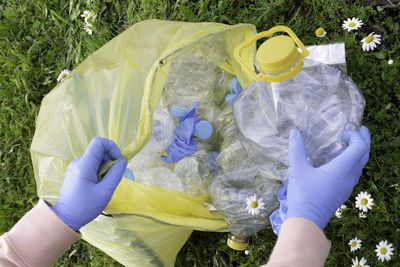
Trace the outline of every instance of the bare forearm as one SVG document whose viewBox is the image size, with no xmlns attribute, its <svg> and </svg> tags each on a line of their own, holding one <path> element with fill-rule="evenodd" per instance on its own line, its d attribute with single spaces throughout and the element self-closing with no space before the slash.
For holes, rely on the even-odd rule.
<svg viewBox="0 0 400 267">
<path fill-rule="evenodd" d="M 0 266 L 52 266 L 57 259 L 77 240 L 80 238 L 80 234 L 74 231 L 60 220 L 43 200 L 40 200 L 38 204 L 23 217 L 11 230 L 0 237 Z"/>
<path fill-rule="evenodd" d="M 318 267 L 323 266 L 330 249 L 330 241 L 326 239 L 324 234 L 317 225 L 305 219 L 299 218 L 292 218 L 287 220 L 282 224 L 279 237 L 268 262 L 264 267 L 274 267 L 301 266 Z"/>
</svg>

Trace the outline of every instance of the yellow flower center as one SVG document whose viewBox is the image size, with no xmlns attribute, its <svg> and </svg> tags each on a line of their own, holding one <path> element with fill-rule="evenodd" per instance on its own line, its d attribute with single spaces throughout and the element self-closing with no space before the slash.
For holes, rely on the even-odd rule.
<svg viewBox="0 0 400 267">
<path fill-rule="evenodd" d="M 387 249 L 385 248 L 381 248 L 380 251 L 381 254 L 385 255 L 387 253 Z"/>
<path fill-rule="evenodd" d="M 316 31 L 316 36 L 322 36 L 324 32 L 324 29 L 322 28 L 318 28 Z"/>
<path fill-rule="evenodd" d="M 368 202 L 368 200 L 364 198 L 361 200 L 361 204 L 364 205 L 366 205 Z"/>
<path fill-rule="evenodd" d="M 358 264 L 354 267 L 362 267 L 362 266 Z"/>
<path fill-rule="evenodd" d="M 64 72 L 62 75 L 62 78 L 68 77 L 67 76 Z"/>
<path fill-rule="evenodd" d="M 86 14 L 85 12 L 84 17 L 87 18 L 88 16 L 87 12 Z"/>
<path fill-rule="evenodd" d="M 254 209 L 258 207 L 258 205 L 257 201 L 253 201 L 250 206 Z"/>
<path fill-rule="evenodd" d="M 358 242 L 354 241 L 351 243 L 351 247 L 356 247 L 357 243 Z"/>
<path fill-rule="evenodd" d="M 371 36 L 366 37 L 365 42 L 367 43 L 371 43 L 374 39 L 374 37 L 370 35 Z"/>
<path fill-rule="evenodd" d="M 356 23 L 352 22 L 347 25 L 350 27 L 355 27 L 356 25 Z"/>
</svg>

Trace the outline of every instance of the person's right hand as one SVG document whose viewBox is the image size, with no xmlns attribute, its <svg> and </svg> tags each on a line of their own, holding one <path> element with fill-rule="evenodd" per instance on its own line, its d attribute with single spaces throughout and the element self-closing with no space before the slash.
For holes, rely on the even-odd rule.
<svg viewBox="0 0 400 267">
<path fill-rule="evenodd" d="M 283 218 L 282 222 L 289 218 L 304 218 L 316 224 L 322 231 L 335 212 L 349 197 L 354 187 L 358 183 L 363 168 L 367 162 L 369 157 L 370 143 L 370 133 L 366 127 L 362 126 L 359 131 L 343 130 L 342 139 L 344 142 L 348 143 L 348 147 L 339 155 L 328 163 L 317 168 L 312 167 L 308 162 L 304 145 L 301 134 L 296 130 L 292 130 L 290 134 L 289 147 L 289 172 L 287 186 L 287 192 L 281 192 L 285 190 L 285 183 L 280 191 L 281 208 L 277 212 L 281 212 L 280 217 Z"/>
</svg>

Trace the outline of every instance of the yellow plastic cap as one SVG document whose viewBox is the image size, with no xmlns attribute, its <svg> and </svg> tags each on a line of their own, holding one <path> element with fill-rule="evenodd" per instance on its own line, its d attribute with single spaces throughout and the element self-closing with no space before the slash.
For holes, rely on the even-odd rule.
<svg viewBox="0 0 400 267">
<path fill-rule="evenodd" d="M 281 35 L 270 38 L 263 43 L 258 49 L 256 54 L 256 58 L 260 65 L 260 68 L 262 72 L 274 74 L 283 72 L 288 70 L 296 63 L 299 58 L 299 52 L 292 38 L 285 35 Z"/>
<path fill-rule="evenodd" d="M 294 33 L 291 29 L 285 26 L 276 26 L 267 31 L 258 33 L 255 35 L 247 39 L 237 46 L 234 51 L 234 57 L 240 64 L 250 78 L 257 81 L 280 82 L 290 79 L 300 72 L 304 64 L 303 62 L 303 58 L 307 57 L 309 53 L 302 42 Z M 243 59 L 241 53 L 244 49 L 254 45 L 256 41 L 270 36 L 258 49 L 256 55 L 256 60 L 259 64 L 260 72 L 254 71 L 254 67 Z M 272 35 L 279 32 L 285 33 L 288 35 L 279 35 L 271 37 Z"/>
<path fill-rule="evenodd" d="M 227 245 L 231 248 L 235 250 L 240 250 L 238 251 L 246 250 L 248 246 L 248 239 L 240 239 L 236 238 L 232 235 L 230 234 L 228 237 L 227 241 Z"/>
</svg>

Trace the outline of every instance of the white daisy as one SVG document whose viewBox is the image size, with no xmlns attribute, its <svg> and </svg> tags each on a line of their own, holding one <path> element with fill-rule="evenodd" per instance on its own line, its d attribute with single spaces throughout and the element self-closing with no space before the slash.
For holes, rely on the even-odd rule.
<svg viewBox="0 0 400 267">
<path fill-rule="evenodd" d="M 352 259 L 353 264 L 352 267 L 369 267 L 369 265 L 366 265 L 367 261 L 363 256 L 360 261 L 358 261 L 358 257 L 355 258 L 357 259 Z"/>
<path fill-rule="evenodd" d="M 361 192 L 357 195 L 356 200 L 356 208 L 364 212 L 366 212 L 369 210 L 367 209 L 372 209 L 373 204 L 374 206 L 373 200 L 374 199 L 370 197 L 372 196 L 366 192 Z"/>
<path fill-rule="evenodd" d="M 386 260 L 388 261 L 392 258 L 389 256 L 393 255 L 393 253 L 392 251 L 394 250 L 391 243 L 387 244 L 389 243 L 385 240 L 386 241 L 381 241 L 377 246 L 376 244 L 376 248 L 375 252 L 377 253 L 377 257 L 383 262 Z"/>
<path fill-rule="evenodd" d="M 343 28 L 349 32 L 353 30 L 355 30 L 359 29 L 363 25 L 362 21 L 357 18 L 352 17 L 354 18 L 350 19 L 349 17 L 347 20 L 343 21 L 342 28 Z"/>
<path fill-rule="evenodd" d="M 393 64 L 393 60 L 391 58 L 389 61 L 388 59 L 388 64 L 391 65 Z M 397 185 L 398 185 L 398 184 L 397 183 Z"/>
<path fill-rule="evenodd" d="M 70 73 L 71 72 L 67 69 L 63 69 L 65 70 L 62 70 L 57 79 L 57 82 L 59 82 L 65 79 Z"/>
<path fill-rule="evenodd" d="M 254 215 L 258 215 L 260 212 L 260 210 L 264 209 L 265 203 L 263 203 L 263 199 L 261 198 L 257 200 L 257 197 L 255 193 L 252 197 L 247 198 L 247 205 L 246 209 L 248 210 L 248 213 L 252 213 L 253 217 Z"/>
<path fill-rule="evenodd" d="M 92 35 L 93 31 L 93 25 L 87 22 L 86 24 L 85 22 L 84 29 L 88 34 Z"/>
<path fill-rule="evenodd" d="M 92 15 L 90 11 L 89 10 L 85 10 L 81 16 L 82 17 L 84 18 L 85 22 L 89 21 L 88 20 Z"/>
<path fill-rule="evenodd" d="M 361 243 L 362 241 L 356 237 L 356 238 L 353 239 L 349 241 L 350 249 L 351 251 L 355 251 L 361 248 Z"/>
<path fill-rule="evenodd" d="M 360 218 L 366 218 L 366 214 L 364 212 L 360 212 L 359 215 Z"/>
<path fill-rule="evenodd" d="M 326 31 L 322 28 L 321 27 L 319 28 L 315 31 L 315 35 L 318 37 L 322 38 L 323 37 L 326 35 Z"/>
<path fill-rule="evenodd" d="M 361 41 L 362 43 L 362 47 L 364 51 L 369 51 L 369 50 L 373 51 L 373 50 L 378 46 L 376 45 L 381 43 L 381 35 L 376 34 L 375 35 L 373 31 L 371 34 L 370 34 Z"/>
<path fill-rule="evenodd" d="M 244 251 L 245 255 L 249 255 L 249 250 L 246 250 Z"/>
<path fill-rule="evenodd" d="M 337 209 L 337 212 L 336 210 L 335 214 L 337 218 L 341 218 L 342 212 L 348 207 L 345 205 L 341 205 L 341 207 Z"/>
</svg>

